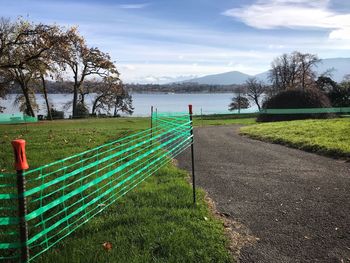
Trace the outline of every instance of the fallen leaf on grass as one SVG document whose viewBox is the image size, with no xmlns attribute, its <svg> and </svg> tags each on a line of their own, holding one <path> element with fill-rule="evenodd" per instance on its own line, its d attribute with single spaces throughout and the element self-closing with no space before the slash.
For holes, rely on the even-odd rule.
<svg viewBox="0 0 350 263">
<path fill-rule="evenodd" d="M 103 247 L 106 251 L 110 251 L 112 248 L 112 243 L 108 242 L 104 242 L 102 245 Z"/>
</svg>

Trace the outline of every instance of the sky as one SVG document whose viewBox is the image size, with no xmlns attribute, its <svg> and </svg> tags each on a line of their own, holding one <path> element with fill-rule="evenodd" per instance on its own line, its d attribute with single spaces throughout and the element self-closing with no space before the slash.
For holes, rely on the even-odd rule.
<svg viewBox="0 0 350 263">
<path fill-rule="evenodd" d="M 86 38 L 88 44 L 110 54 L 118 69 L 124 82 L 129 83 L 164 83 L 206 75 L 234 71 L 240 71 L 251 75 L 260 73 L 269 69 L 272 60 L 279 55 L 297 50 L 303 52 L 316 54 L 321 58 L 350 57 L 350 0 L 129 0 L 101 0 L 97 1 L 89 0 L 0 0 L 0 16 L 15 19 L 20 16 L 35 22 L 54 23 L 64 26 L 77 25 L 81 34 Z"/>
</svg>

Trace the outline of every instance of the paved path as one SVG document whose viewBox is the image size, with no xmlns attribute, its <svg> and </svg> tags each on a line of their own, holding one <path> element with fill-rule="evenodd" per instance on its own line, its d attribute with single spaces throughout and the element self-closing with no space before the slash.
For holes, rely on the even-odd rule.
<svg viewBox="0 0 350 263">
<path fill-rule="evenodd" d="M 246 247 L 241 250 L 240 262 L 264 262 L 268 263 L 281 262 L 350 262 L 350 164 L 328 158 L 278 145 L 261 142 L 238 135 L 239 126 L 202 127 L 195 130 L 195 156 L 198 186 L 204 188 L 214 200 L 219 211 L 230 214 L 236 220 L 248 227 L 254 235 L 261 239 L 254 246 Z M 178 158 L 180 167 L 190 170 L 189 152 L 185 152 Z"/>
</svg>

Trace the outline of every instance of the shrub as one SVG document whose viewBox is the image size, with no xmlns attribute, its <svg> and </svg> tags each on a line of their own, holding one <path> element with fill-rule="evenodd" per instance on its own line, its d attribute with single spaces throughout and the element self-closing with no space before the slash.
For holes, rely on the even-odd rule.
<svg viewBox="0 0 350 263">
<path fill-rule="evenodd" d="M 233 96 L 232 101 L 229 106 L 229 111 L 239 110 L 243 109 L 247 109 L 249 106 L 249 102 L 248 98 L 247 98 L 243 96 L 237 96 L 239 97 L 234 97 Z"/>
<path fill-rule="evenodd" d="M 59 111 L 53 108 L 51 108 L 50 111 L 51 111 L 51 115 L 53 119 L 64 119 L 64 113 L 63 111 Z M 50 116 L 46 116 L 47 119 L 50 119 Z"/>
<path fill-rule="evenodd" d="M 316 89 L 308 89 L 304 91 L 299 89 L 289 89 L 281 92 L 269 98 L 263 105 L 263 109 L 283 109 L 318 108 L 326 108 L 331 107 L 330 101 L 326 95 L 322 92 Z M 331 116 L 330 114 L 259 114 L 257 121 L 263 122 L 274 121 L 281 121 L 302 119 L 319 118 L 327 118 Z"/>
<path fill-rule="evenodd" d="M 343 82 L 339 85 L 336 85 L 328 94 L 328 96 L 331 102 L 333 107 L 350 107 L 350 82 Z"/>
<path fill-rule="evenodd" d="M 74 118 L 85 118 L 89 117 L 89 111 L 86 105 L 82 103 L 78 103 L 76 106 L 76 108 L 77 116 Z"/>
</svg>

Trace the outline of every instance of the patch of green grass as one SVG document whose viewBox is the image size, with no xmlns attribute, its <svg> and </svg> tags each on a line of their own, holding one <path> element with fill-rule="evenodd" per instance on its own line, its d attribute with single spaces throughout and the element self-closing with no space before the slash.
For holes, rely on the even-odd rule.
<svg viewBox="0 0 350 263">
<path fill-rule="evenodd" d="M 113 206 L 108 209 L 85 225 L 59 245 L 46 253 L 38 262 L 73 262 L 96 262 L 231 262 L 227 249 L 227 240 L 223 235 L 222 224 L 212 217 L 204 200 L 203 192 L 199 190 L 199 201 L 197 207 L 193 208 L 191 201 L 191 189 L 185 179 L 186 173 L 171 166 L 168 166 L 144 182 L 140 187 L 129 193 Z M 111 251 L 107 251 L 102 247 L 103 242 L 109 242 L 113 245 Z"/>
<path fill-rule="evenodd" d="M 53 161 L 87 150 L 105 143 L 105 142 L 112 141 L 126 134 L 144 129 L 149 128 L 150 122 L 148 118 L 112 118 L 108 119 L 96 119 L 74 120 L 67 120 L 40 122 L 26 125 L 22 124 L 14 125 L 0 125 L 0 143 L 1 147 L 0 156 L 0 167 L 5 173 L 13 170 L 13 151 L 10 144 L 11 140 L 21 138 L 25 139 L 27 143 L 26 148 L 28 160 L 30 167 L 34 168 Z"/>
<path fill-rule="evenodd" d="M 283 144 L 300 149 L 314 152 L 335 157 L 350 157 L 350 119 L 346 118 L 340 118 L 336 119 L 316 120 L 304 120 L 280 122 L 268 123 L 259 124 L 241 128 L 241 134 L 247 135 L 250 137 L 271 142 Z"/>
<path fill-rule="evenodd" d="M 131 118 L 90 119 L 48 121 L 29 124 L 7 125 L 0 125 L 0 143 L 1 147 L 0 156 L 0 172 L 12 172 L 13 166 L 12 148 L 10 144 L 11 140 L 22 138 L 26 140 L 27 144 L 26 148 L 28 161 L 32 169 L 46 163 L 61 159 L 67 156 L 87 150 L 115 139 L 129 133 L 131 131 L 136 132 L 150 127 L 150 118 L 141 118 L 133 117 Z M 196 116 L 192 119 L 195 127 L 214 125 L 226 125 L 233 124 L 250 125 L 256 123 L 255 118 L 250 117 L 248 118 L 243 115 L 214 115 L 210 116 L 203 116 L 203 118 Z"/>
<path fill-rule="evenodd" d="M 233 262 L 227 247 L 229 240 L 225 237 L 222 223 L 213 217 L 204 199 L 204 191 L 198 190 L 198 203 L 195 209 L 192 203 L 192 189 L 187 180 L 188 174 L 170 164 L 160 170 L 114 204 L 95 217 L 61 242 L 40 256 L 36 261 L 41 262 L 208 262 Z M 10 143 L 12 139 L 23 137 L 27 142 L 27 154 L 29 163 L 32 168 L 45 164 L 94 147 L 115 139 L 129 133 L 149 127 L 149 118 L 120 118 L 118 119 L 97 119 L 47 122 L 28 125 L 27 130 L 24 125 L 8 125 L 0 126 L 0 167 L 8 172 L 13 172 L 13 155 Z M 106 242 L 111 242 L 112 250 L 106 251 L 101 244 Z"/>
<path fill-rule="evenodd" d="M 207 116 L 199 117 L 201 116 L 196 116 L 193 118 L 193 122 L 194 126 L 199 126 L 197 127 L 206 126 L 229 125 L 231 124 L 250 125 L 257 123 L 256 122 L 256 118 L 251 116 L 241 115 L 209 115 L 211 116 Z"/>
</svg>

